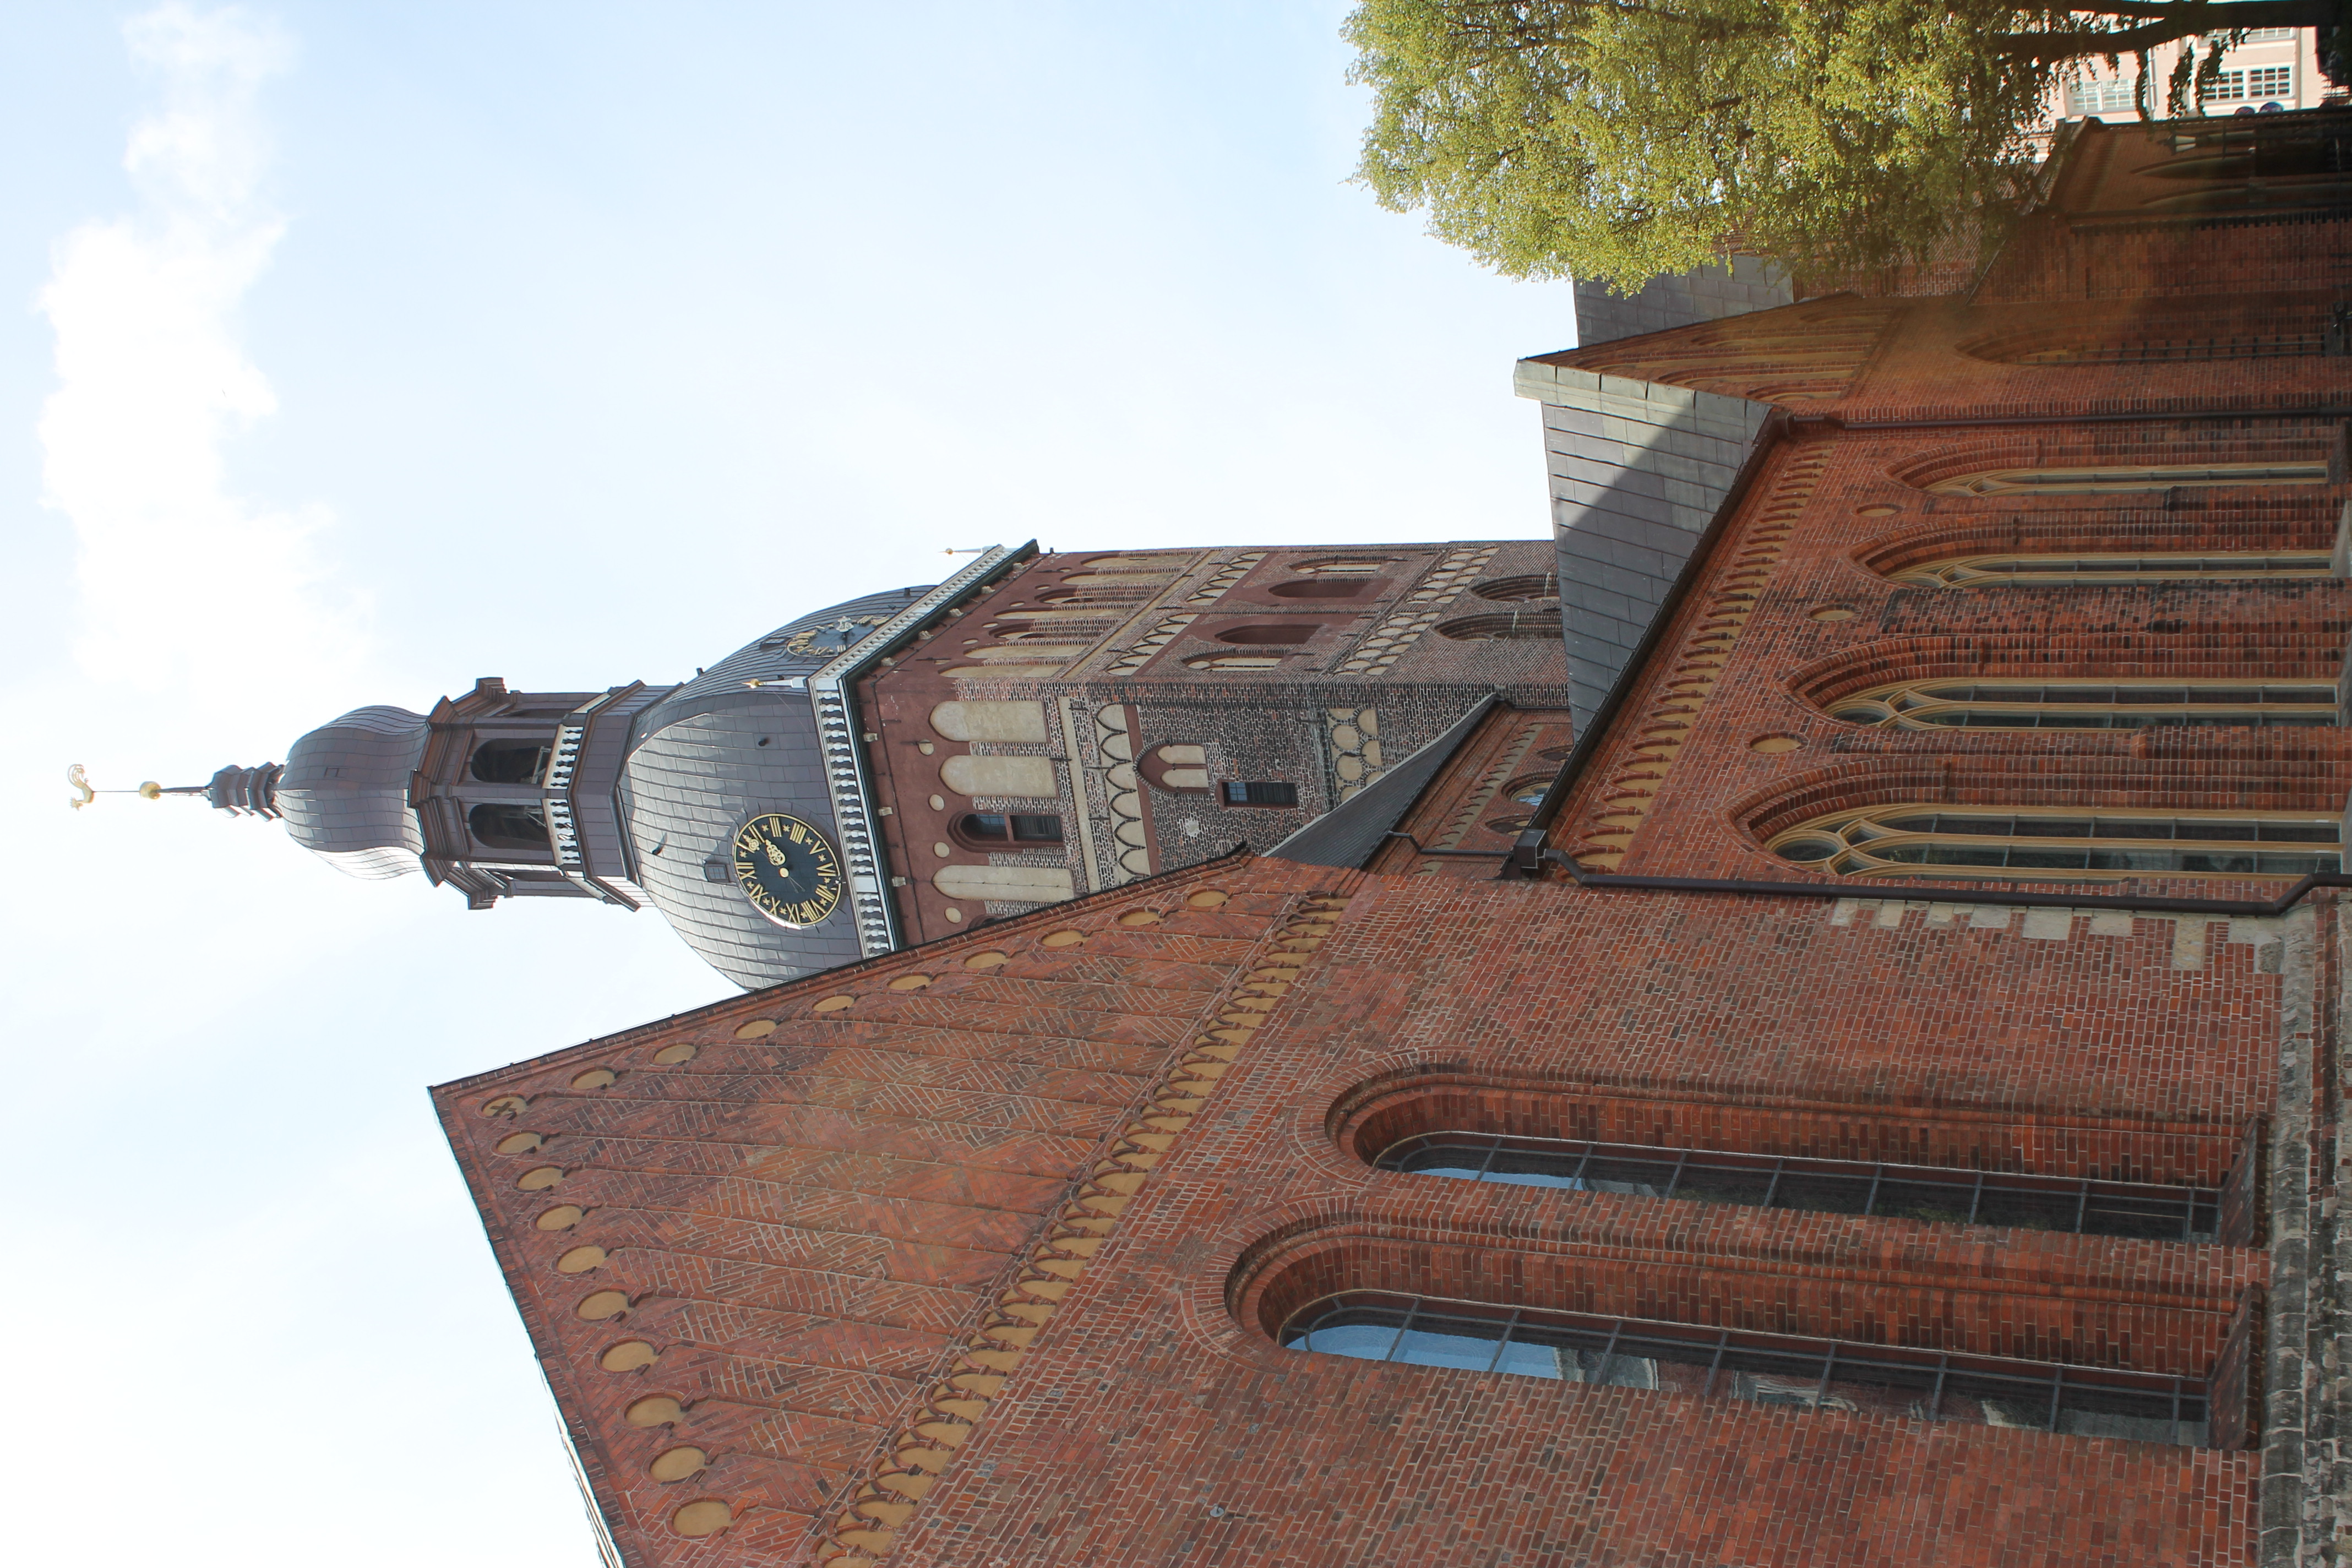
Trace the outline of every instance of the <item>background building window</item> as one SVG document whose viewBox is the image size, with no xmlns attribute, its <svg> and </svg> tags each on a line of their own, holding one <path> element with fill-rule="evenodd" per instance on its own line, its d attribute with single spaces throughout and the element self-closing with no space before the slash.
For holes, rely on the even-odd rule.
<svg viewBox="0 0 2352 1568">
<path fill-rule="evenodd" d="M 1057 815 L 1034 814 L 970 813 L 958 818 L 956 835 L 975 846 L 989 847 L 1009 844 L 1060 844 L 1064 841 L 1063 822 Z"/>
<path fill-rule="evenodd" d="M 2334 683 L 2259 684 L 2221 681 L 2044 684 L 2015 681 L 1958 680 L 1908 683 L 1877 689 L 1840 699 L 1828 707 L 1832 719 L 1887 729 L 2094 730 L 2192 726 L 2264 727 L 2334 727 L 2338 721 Z"/>
<path fill-rule="evenodd" d="M 514 803 L 486 803 L 473 806 L 467 816 L 468 827 L 473 837 L 488 848 L 514 851 L 551 851 L 551 846 L 544 818 L 539 806 Z"/>
<path fill-rule="evenodd" d="M 2074 117 L 2133 113 L 2137 108 L 2136 94 L 2137 80 L 2136 77 L 2082 82 L 2070 85 L 2065 93 L 2067 114 Z"/>
<path fill-rule="evenodd" d="M 1225 805 L 1294 807 L 1298 804 L 1297 785 L 1286 782 L 1227 780 L 1221 784 L 1221 797 Z"/>
<path fill-rule="evenodd" d="M 2201 103 L 2285 100 L 2293 97 L 2293 67 L 2287 63 L 2273 66 L 2224 69 L 2217 73 L 2212 79 L 2200 85 L 2198 96 Z"/>
<path fill-rule="evenodd" d="M 2332 574 L 2328 551 L 2305 552 L 2157 552 L 2132 553 L 2015 554 L 1973 556 L 1910 565 L 1889 574 L 1891 581 L 1921 585 L 1957 587 L 2000 584 L 2118 584 L 2183 579 L 2253 577 L 2318 578 Z"/>
<path fill-rule="evenodd" d="M 1778 836 L 1768 847 L 1784 858 L 1810 868 L 1847 876 L 2092 879 L 2147 875 L 2288 877 L 2339 870 L 2340 824 L 2333 817 L 2244 813 L 2162 815 L 2122 812 L 2010 812 L 1988 808 L 1948 808 L 1921 805 L 1894 805 L 1822 817 Z"/>
<path fill-rule="evenodd" d="M 537 784 L 542 776 L 551 752 L 548 744 L 539 741 L 492 741 L 478 746 L 472 755 L 469 770 L 473 778 L 481 782 L 499 784 Z"/>
</svg>

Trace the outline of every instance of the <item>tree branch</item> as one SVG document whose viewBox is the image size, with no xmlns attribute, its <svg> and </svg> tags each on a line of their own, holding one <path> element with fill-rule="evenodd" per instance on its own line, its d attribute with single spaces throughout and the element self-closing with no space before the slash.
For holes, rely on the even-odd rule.
<svg viewBox="0 0 2352 1568">
<path fill-rule="evenodd" d="M 2081 8 L 2087 12 L 2136 16 L 2156 12 L 2158 18 L 2139 26 L 2116 30 L 2074 29 L 2000 35 L 1987 40 L 1990 51 L 2009 58 L 2049 61 L 2084 57 L 2135 53 L 2186 37 L 2256 27 L 2322 27 L 2333 26 L 2338 11 L 2337 0 L 2232 0 L 2229 4 L 2142 5 L 2129 0 L 2095 1 Z"/>
</svg>

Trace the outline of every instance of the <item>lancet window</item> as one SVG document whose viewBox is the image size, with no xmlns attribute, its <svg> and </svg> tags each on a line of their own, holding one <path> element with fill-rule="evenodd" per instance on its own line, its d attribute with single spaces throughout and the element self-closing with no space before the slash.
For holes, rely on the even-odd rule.
<svg viewBox="0 0 2352 1568">
<path fill-rule="evenodd" d="M 1833 719 L 1885 729 L 2105 730 L 2164 727 L 2333 727 L 2337 721 L 2337 693 L 2332 682 L 2140 681 L 2045 683 L 1966 679 L 1906 682 L 1877 688 L 1836 700 L 1828 710 Z"/>
<path fill-rule="evenodd" d="M 1481 1182 L 1815 1212 L 2186 1242 L 2214 1242 L 2223 1205 L 2221 1190 L 2181 1185 L 2104 1181 L 1950 1167 L 1822 1159 L 1447 1131 L 1415 1134 L 1386 1148 L 1372 1162 L 1380 1169 Z"/>
<path fill-rule="evenodd" d="M 2293 877 L 2340 869 L 2340 823 L 2330 816 L 2261 812 L 2167 814 L 2066 810 L 2024 811 L 1898 804 L 1824 816 L 1780 834 L 1767 847 L 1796 865 L 1844 876 L 2092 879 L 2140 876 Z"/>
<path fill-rule="evenodd" d="M 2194 488 L 2324 484 L 2328 477 L 2326 462 L 2257 462 L 2209 464 L 2021 467 L 1983 470 L 1934 481 L 1924 487 L 1933 494 L 1992 495 L 2116 493 Z"/>
<path fill-rule="evenodd" d="M 1916 563 L 1888 574 L 1892 582 L 1922 586 L 1963 587 L 2007 585 L 2130 584 L 2189 579 L 2276 578 L 2323 578 L 2331 575 L 2328 551 L 2248 552 L 2221 551 L 2062 553 L 2010 553 L 1978 555 Z"/>
<path fill-rule="evenodd" d="M 1285 1348 L 1364 1359 L 1743 1400 L 1797 1409 L 1849 1411 L 2201 1447 L 2210 1439 L 2207 1379 L 2106 1367 L 2095 1367 L 1368 1290 L 1352 1290 L 1309 1301 L 1289 1314 L 1276 1335 Z"/>
</svg>

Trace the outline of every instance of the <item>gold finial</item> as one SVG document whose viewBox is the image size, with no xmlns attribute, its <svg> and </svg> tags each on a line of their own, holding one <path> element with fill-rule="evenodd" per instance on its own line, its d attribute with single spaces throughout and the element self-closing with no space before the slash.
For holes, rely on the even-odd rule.
<svg viewBox="0 0 2352 1568">
<path fill-rule="evenodd" d="M 67 770 L 67 780 L 75 795 L 68 803 L 71 807 L 78 810 L 90 804 L 100 794 L 135 794 L 148 800 L 160 799 L 166 791 L 157 781 L 145 781 L 133 791 L 100 791 L 94 788 L 88 779 L 83 764 L 74 763 Z"/>
</svg>

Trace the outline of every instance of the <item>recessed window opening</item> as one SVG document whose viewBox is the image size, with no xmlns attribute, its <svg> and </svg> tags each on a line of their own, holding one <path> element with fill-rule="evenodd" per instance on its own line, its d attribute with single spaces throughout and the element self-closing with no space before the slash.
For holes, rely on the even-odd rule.
<svg viewBox="0 0 2352 1568">
<path fill-rule="evenodd" d="M 476 748 L 468 768 L 475 781 L 499 784 L 538 784 L 543 775 L 551 749 L 544 741 L 491 741 Z"/>
<path fill-rule="evenodd" d="M 2198 1447 L 2209 1443 L 2207 1379 L 2174 1375 L 1406 1295 L 1359 1289 L 1309 1302 L 1290 1315 L 1275 1336 L 1282 1347 L 1361 1359 L 1741 1400 L 1797 1409 L 1845 1411 Z"/>
<path fill-rule="evenodd" d="M 1437 1131 L 1409 1137 L 1382 1151 L 1373 1163 L 1380 1169 L 1475 1181 L 1876 1217 L 2187 1242 L 2214 1241 L 2221 1195 L 2213 1188 L 2111 1182 L 1945 1167 L 1832 1160 L 1454 1131 Z"/>
<path fill-rule="evenodd" d="M 1222 672 L 1278 669 L 1287 656 L 1280 654 L 1246 654 L 1235 652 L 1198 656 L 1186 658 L 1184 662 L 1189 668 Z"/>
<path fill-rule="evenodd" d="M 1520 639 L 1550 641 L 1559 639 L 1562 634 L 1561 612 L 1557 606 L 1517 610 L 1506 614 L 1475 615 L 1443 623 L 1435 629 L 1445 638 L 1461 641 L 1509 640 Z"/>
<path fill-rule="evenodd" d="M 1295 807 L 1298 801 L 1297 785 L 1287 782 L 1228 780 L 1221 783 L 1220 791 L 1222 802 L 1226 805 Z"/>
<path fill-rule="evenodd" d="M 1276 584 L 1267 590 L 1273 595 L 1287 599 L 1349 600 L 1374 595 L 1386 586 L 1384 580 L 1360 576 L 1332 575 L 1307 577 Z"/>
<path fill-rule="evenodd" d="M 1351 557 L 1327 558 L 1292 563 L 1287 569 L 1295 574 L 1339 576 L 1377 574 L 1395 560 L 1391 557 Z"/>
<path fill-rule="evenodd" d="M 2179 815 L 2080 812 L 2017 813 L 1990 809 L 1952 809 L 1923 805 L 1892 805 L 1821 817 L 1777 836 L 1767 847 L 1786 859 L 1812 869 L 1849 876 L 2090 879 L 2153 875 L 2288 878 L 2339 870 L 2340 823 L 2333 817 L 2254 813 Z"/>
<path fill-rule="evenodd" d="M 493 849 L 524 851 L 550 851 L 551 845 L 544 817 L 538 806 L 513 803 L 485 803 L 472 807 L 467 819 L 469 831 L 481 845 Z"/>
<path fill-rule="evenodd" d="M 2134 465 L 2000 468 L 1958 476 L 1924 486 L 1931 493 L 1975 495 L 2111 493 L 2230 486 L 2324 484 L 2327 479 L 2326 462 L 2301 463 L 2241 463 L 2190 465 Z"/>
<path fill-rule="evenodd" d="M 1217 641 L 1238 646 L 1294 646 L 1308 642 L 1320 627 L 1319 623 L 1311 622 L 1304 624 L 1253 624 L 1229 627 L 1216 634 Z"/>
<path fill-rule="evenodd" d="M 1559 579 L 1553 574 L 1515 576 L 1496 579 L 1473 584 L 1472 591 L 1476 596 L 1493 602 L 1513 603 L 1557 598 L 1559 595 Z"/>
<path fill-rule="evenodd" d="M 1890 581 L 1924 586 L 1965 587 L 2005 584 L 2126 584 L 2182 579 L 2219 579 L 2249 577 L 2323 578 L 2332 575 L 2328 551 L 2304 552 L 2160 552 L 2127 553 L 1983 555 L 1918 563 L 1888 574 Z"/>
<path fill-rule="evenodd" d="M 1064 841 L 1063 820 L 1055 815 L 1027 814 L 970 813 L 959 818 L 956 832 L 964 838 L 981 844 L 1059 844 Z"/>
<path fill-rule="evenodd" d="M 2082 731 L 2172 727 L 2334 727 L 2337 722 L 2337 693 L 2332 682 L 2259 684 L 2216 681 L 2044 684 L 1963 680 L 1903 683 L 1856 693 L 1828 705 L 1831 718 L 1894 731 L 1962 728 L 2006 731 L 2047 730 Z"/>
</svg>

